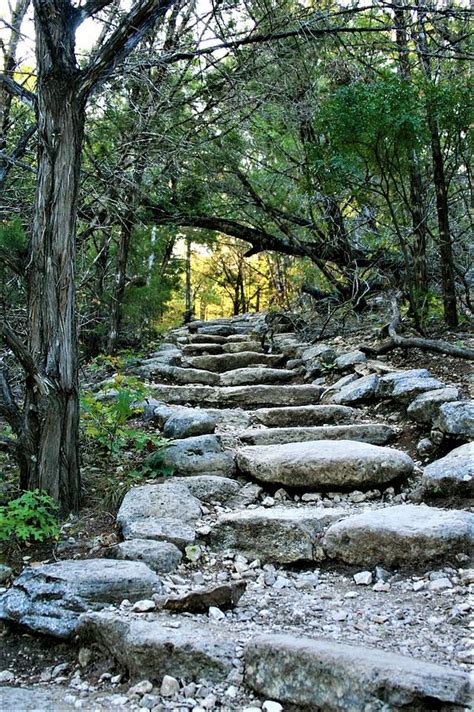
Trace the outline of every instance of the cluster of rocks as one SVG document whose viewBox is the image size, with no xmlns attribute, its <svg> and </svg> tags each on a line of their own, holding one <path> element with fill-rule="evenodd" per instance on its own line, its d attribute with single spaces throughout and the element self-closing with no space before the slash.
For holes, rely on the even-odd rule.
<svg viewBox="0 0 474 712">
<path fill-rule="evenodd" d="M 60 562 L 26 569 L 0 599 L 0 618 L 61 638 L 81 637 L 84 646 L 97 645 L 114 658 L 136 684 L 104 700 L 90 697 L 90 705 L 156 710 L 236 710 L 278 712 L 287 705 L 338 710 L 464 709 L 468 704 L 468 637 L 463 629 L 472 606 L 468 594 L 474 580 L 468 561 L 474 538 L 474 516 L 467 508 L 449 509 L 420 503 L 420 498 L 451 494 L 462 497 L 472 492 L 474 408 L 457 386 L 445 385 L 424 369 L 398 371 L 383 361 L 371 361 L 361 352 L 338 353 L 332 346 L 300 344 L 293 333 L 276 333 L 271 353 L 264 353 L 259 341 L 260 317 L 198 322 L 170 334 L 170 340 L 135 369 L 154 393 L 143 405 L 144 419 L 173 441 L 162 455 L 146 463 L 175 473 L 167 481 L 131 488 L 116 515 L 122 540 L 108 548 L 108 559 Z M 400 428 L 367 416 L 366 406 L 384 402 L 396 405 L 427 435 L 426 451 L 444 448 L 443 456 L 421 470 L 407 453 L 388 445 L 398 437 Z M 85 699 L 77 696 L 69 704 L 80 708 Z"/>
</svg>

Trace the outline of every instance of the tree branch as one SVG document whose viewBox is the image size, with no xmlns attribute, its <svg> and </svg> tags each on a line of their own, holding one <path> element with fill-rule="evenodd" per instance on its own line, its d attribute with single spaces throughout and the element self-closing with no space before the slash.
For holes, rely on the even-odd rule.
<svg viewBox="0 0 474 712">
<path fill-rule="evenodd" d="M 32 92 L 31 92 L 11 78 L 2 73 L 0 76 L 0 85 L 5 91 L 18 98 L 26 104 L 32 109 L 35 109 L 36 105 L 36 95 Z"/>
<path fill-rule="evenodd" d="M 30 353 L 23 345 L 21 340 L 6 323 L 0 324 L 0 336 L 11 350 L 20 363 L 27 375 L 34 377 L 37 373 L 37 369 L 33 359 Z"/>
<path fill-rule="evenodd" d="M 13 439 L 0 435 L 0 451 L 7 452 L 13 455 L 15 455 L 17 451 L 17 442 Z"/>
<path fill-rule="evenodd" d="M 88 0 L 85 4 L 77 9 L 77 25 L 81 24 L 85 20 L 110 5 L 114 0 Z"/>
<path fill-rule="evenodd" d="M 400 313 L 399 300 L 402 294 L 398 292 L 392 296 L 392 319 L 388 327 L 389 339 L 382 343 L 379 347 L 375 348 L 368 346 L 361 346 L 360 350 L 368 354 L 377 356 L 384 354 L 397 348 L 417 348 L 421 350 L 430 351 L 469 360 L 474 360 L 474 349 L 456 346 L 444 341 L 427 339 L 415 337 L 402 337 L 398 333 L 401 318 Z"/>
<path fill-rule="evenodd" d="M 11 169 L 14 165 L 18 165 L 18 161 L 25 153 L 30 140 L 37 130 L 37 125 L 36 123 L 29 126 L 19 139 L 15 147 L 9 155 L 6 155 L 4 151 L 0 151 L 0 192 L 3 188 L 6 180 Z"/>
<path fill-rule="evenodd" d="M 144 36 L 154 25 L 159 18 L 164 16 L 169 8 L 173 5 L 174 0 L 141 0 L 136 4 L 110 37 L 91 60 L 87 68 L 83 71 L 80 83 L 80 93 L 85 98 L 102 82 L 109 76 L 115 66 L 130 54 Z"/>
</svg>

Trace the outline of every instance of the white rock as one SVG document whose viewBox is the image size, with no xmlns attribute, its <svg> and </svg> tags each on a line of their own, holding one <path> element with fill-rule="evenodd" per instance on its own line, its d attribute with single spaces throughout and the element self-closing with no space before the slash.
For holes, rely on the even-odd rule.
<svg viewBox="0 0 474 712">
<path fill-rule="evenodd" d="M 132 607 L 132 611 L 141 613 L 155 610 L 156 606 L 155 602 L 152 600 L 145 599 L 136 602 Z"/>
<path fill-rule="evenodd" d="M 151 682 L 147 680 L 144 680 L 137 683 L 128 690 L 128 696 L 142 696 L 146 694 L 152 692 L 153 686 Z"/>
<path fill-rule="evenodd" d="M 179 692 L 179 683 L 177 679 L 166 674 L 163 678 L 160 690 L 160 694 L 165 697 L 172 697 Z"/>
<path fill-rule="evenodd" d="M 372 582 L 372 572 L 368 571 L 363 571 L 358 573 L 353 576 L 354 580 L 357 585 L 370 585 Z"/>
<path fill-rule="evenodd" d="M 220 620 L 225 619 L 225 615 L 223 611 L 219 608 L 214 606 L 210 606 L 209 609 L 209 617 L 215 620 Z"/>
<path fill-rule="evenodd" d="M 281 704 L 275 701 L 267 700 L 263 703 L 262 708 L 263 712 L 282 712 L 283 708 Z"/>
<path fill-rule="evenodd" d="M 438 578 L 429 582 L 428 585 L 428 589 L 431 591 L 438 591 L 453 588 L 453 585 L 449 578 L 445 577 L 441 578 Z"/>
</svg>

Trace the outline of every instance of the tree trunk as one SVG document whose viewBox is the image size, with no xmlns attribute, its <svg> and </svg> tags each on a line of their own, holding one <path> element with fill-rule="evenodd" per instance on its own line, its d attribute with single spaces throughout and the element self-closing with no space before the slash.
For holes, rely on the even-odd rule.
<svg viewBox="0 0 474 712">
<path fill-rule="evenodd" d="M 454 327 L 458 326 L 458 319 L 456 297 L 455 274 L 452 240 L 450 229 L 448 190 L 445 174 L 444 165 L 438 121 L 430 106 L 427 106 L 427 122 L 430 136 L 434 183 L 435 187 L 438 224 L 440 262 L 441 272 L 443 304 L 444 308 L 444 320 L 448 326 Z M 418 25 L 418 31 L 416 39 L 418 52 L 425 75 L 428 80 L 432 81 L 431 65 L 429 53 L 426 44 L 423 14 L 421 14 Z"/>
<path fill-rule="evenodd" d="M 130 242 L 133 226 L 133 220 L 131 216 L 127 216 L 122 226 L 120 234 L 114 287 L 112 297 L 110 322 L 107 349 L 107 353 L 114 354 L 117 348 L 122 318 L 122 304 L 125 291 L 126 281 L 126 273 L 128 262 L 128 257 L 130 246 Z"/>
<path fill-rule="evenodd" d="M 80 480 L 78 457 L 78 429 L 79 413 L 75 300 L 76 218 L 84 121 L 84 105 L 77 90 L 78 71 L 74 57 L 74 28 L 68 15 L 59 13 L 51 29 L 59 35 L 53 38 L 44 33 L 40 22 L 36 21 L 38 66 L 38 177 L 27 279 L 28 283 L 29 349 L 35 367 L 27 374 L 24 430 L 20 440 L 27 456 L 23 460 L 21 478 L 23 487 L 42 489 L 55 499 L 63 512 L 77 509 L 79 504 Z M 61 73 L 57 71 L 49 52 L 52 41 L 58 41 L 60 33 L 63 48 Z"/>
<path fill-rule="evenodd" d="M 191 271 L 192 241 L 189 235 L 186 239 L 186 274 L 185 297 L 185 308 L 184 323 L 187 324 L 191 321 L 193 312 L 192 299 Z"/>
</svg>

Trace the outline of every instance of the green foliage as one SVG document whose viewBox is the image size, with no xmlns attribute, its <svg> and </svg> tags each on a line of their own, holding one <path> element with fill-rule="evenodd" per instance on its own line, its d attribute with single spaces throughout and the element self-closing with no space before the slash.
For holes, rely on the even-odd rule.
<svg viewBox="0 0 474 712">
<path fill-rule="evenodd" d="M 142 430 L 128 427 L 127 421 L 137 415 L 139 411 L 135 404 L 145 397 L 145 389 L 142 383 L 136 379 L 125 377 L 119 374 L 108 385 L 99 398 L 91 392 L 85 393 L 81 398 L 81 425 L 84 436 L 95 443 L 101 449 L 109 454 L 115 454 L 127 447 L 131 447 L 137 450 L 142 450 L 150 443 L 157 446 L 161 443 L 159 438 Z"/>
<path fill-rule="evenodd" d="M 0 247 L 1 247 L 7 250 L 18 251 L 22 251 L 26 246 L 27 238 L 21 222 L 18 218 L 12 220 L 7 222 L 0 222 Z"/>
<path fill-rule="evenodd" d="M 56 514 L 58 508 L 52 497 L 36 489 L 24 493 L 19 497 L 10 501 L 6 506 L 0 506 L 0 541 L 18 540 L 23 542 L 33 540 L 41 543 L 46 540 L 59 538 L 60 531 Z"/>
</svg>

